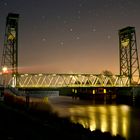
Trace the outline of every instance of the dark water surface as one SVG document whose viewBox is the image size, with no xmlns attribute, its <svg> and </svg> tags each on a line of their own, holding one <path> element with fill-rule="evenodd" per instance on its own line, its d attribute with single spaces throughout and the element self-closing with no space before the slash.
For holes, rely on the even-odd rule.
<svg viewBox="0 0 140 140">
<path fill-rule="evenodd" d="M 61 96 L 55 97 L 49 97 L 48 100 L 52 107 L 53 107 L 54 111 L 58 112 L 59 116 L 69 116 L 72 121 L 73 122 L 82 124 L 85 128 L 90 128 L 90 130 L 100 129 L 103 132 L 108 131 L 113 135 L 119 134 L 120 135 L 126 138 L 126 140 L 131 140 L 133 139 L 140 140 L 140 108 L 138 108 L 123 104 L 119 105 L 115 104 L 108 104 L 100 103 L 96 104 L 92 101 L 88 101 L 80 100 L 78 99 L 74 100 L 70 97 Z"/>
</svg>

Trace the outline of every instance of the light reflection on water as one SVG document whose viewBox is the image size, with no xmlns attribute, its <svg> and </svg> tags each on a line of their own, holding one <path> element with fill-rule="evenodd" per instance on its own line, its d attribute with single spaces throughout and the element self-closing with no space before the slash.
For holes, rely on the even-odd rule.
<svg viewBox="0 0 140 140">
<path fill-rule="evenodd" d="M 100 129 L 103 132 L 108 131 L 112 133 L 114 135 L 119 134 L 123 136 L 124 137 L 128 137 L 128 131 L 130 119 L 130 114 L 129 107 L 125 105 L 118 106 L 112 105 L 100 105 L 96 106 L 78 106 L 70 108 L 69 110 L 71 114 L 71 117 L 70 117 L 73 122 L 77 123 L 77 122 L 81 124 L 86 128 L 90 128 L 91 132 L 92 131 L 96 129 Z"/>
<path fill-rule="evenodd" d="M 107 131 L 111 133 L 112 135 L 116 135 L 118 134 L 124 137 L 128 140 L 129 138 L 140 134 L 136 133 L 138 134 L 132 134 L 132 136 L 131 135 L 132 131 L 130 134 L 130 130 L 137 125 L 135 123 L 132 123 L 132 119 L 135 119 L 134 116 L 133 114 L 132 116 L 132 109 L 130 106 L 126 105 L 116 105 L 94 104 L 86 104 L 86 102 L 80 101 L 73 101 L 66 98 L 58 100 L 57 99 L 51 100 L 52 105 L 55 111 L 57 111 L 60 116 L 69 116 L 72 122 L 82 124 L 85 128 L 89 128 L 92 131 L 96 129 L 100 129 L 103 132 Z M 139 123 L 139 122 L 138 118 L 136 118 L 136 122 Z M 140 127 L 138 124 L 137 127 L 138 130 Z M 130 125 L 131 123 L 131 127 Z"/>
</svg>

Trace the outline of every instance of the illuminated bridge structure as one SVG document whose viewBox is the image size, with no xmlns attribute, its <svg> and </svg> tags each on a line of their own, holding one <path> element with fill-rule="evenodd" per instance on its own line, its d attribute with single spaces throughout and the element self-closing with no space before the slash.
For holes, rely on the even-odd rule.
<svg viewBox="0 0 140 140">
<path fill-rule="evenodd" d="M 129 78 L 125 76 L 115 75 L 106 76 L 101 74 L 64 74 L 19 74 L 17 78 L 17 87 L 24 87 L 28 88 L 32 87 L 33 88 L 37 87 L 42 88 L 46 88 L 71 87 L 126 87 L 130 86 L 129 82 Z M 9 84 L 13 86 L 15 86 L 15 82 L 14 79 L 11 79 Z"/>
<path fill-rule="evenodd" d="M 19 73 L 18 70 L 18 24 L 19 14 L 9 13 L 6 19 L 6 25 L 5 36 L 3 52 L 2 59 L 1 68 L 2 66 L 1 83 L 2 85 L 15 87 L 22 88 L 48 88 L 69 87 L 125 87 L 138 86 L 139 84 L 140 74 L 138 56 L 135 28 L 133 27 L 129 27 L 129 26 L 120 30 L 119 31 L 119 40 L 120 62 L 120 74 L 118 75 L 106 74 L 85 74 L 81 73 L 63 74 L 52 73 L 38 74 L 39 73 L 33 74 L 29 74 Z"/>
</svg>

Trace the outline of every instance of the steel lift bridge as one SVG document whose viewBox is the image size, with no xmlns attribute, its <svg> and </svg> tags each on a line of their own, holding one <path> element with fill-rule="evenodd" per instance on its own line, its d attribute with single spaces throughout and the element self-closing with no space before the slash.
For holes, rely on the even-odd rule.
<svg viewBox="0 0 140 140">
<path fill-rule="evenodd" d="M 6 22 L 5 35 L 3 51 L 1 65 L 2 69 L 1 78 L 1 85 L 22 88 L 45 88 L 66 87 L 123 87 L 138 86 L 139 84 L 140 75 L 139 64 L 136 37 L 135 27 L 131 27 L 129 26 L 119 30 L 118 32 L 119 38 L 119 48 L 120 70 L 120 74 L 116 75 L 108 74 L 95 74 L 89 73 L 91 74 L 77 73 L 73 74 L 55 73 L 41 73 L 43 74 L 35 73 L 31 74 L 19 73 L 18 70 L 18 28 L 19 14 L 14 13 L 10 13 L 7 15 Z"/>
</svg>

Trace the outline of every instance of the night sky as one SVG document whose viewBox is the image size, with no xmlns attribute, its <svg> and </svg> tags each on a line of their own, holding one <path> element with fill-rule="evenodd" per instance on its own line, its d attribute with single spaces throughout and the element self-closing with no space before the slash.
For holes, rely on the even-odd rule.
<svg viewBox="0 0 140 140">
<path fill-rule="evenodd" d="M 29 72 L 33 73 L 37 72 L 44 73 L 95 73 L 97 74 L 100 73 L 104 70 L 109 70 L 115 74 L 119 74 L 119 41 L 118 30 L 127 26 L 132 26 L 136 28 L 137 41 L 138 47 L 138 51 L 140 44 L 140 0 L 0 0 L 0 51 L 2 57 L 2 52 L 4 44 L 4 40 L 6 16 L 11 12 L 20 14 L 19 23 L 19 38 L 18 42 L 19 46 L 19 70 L 22 72 Z"/>
</svg>

